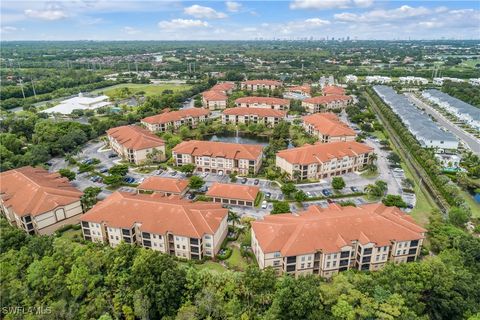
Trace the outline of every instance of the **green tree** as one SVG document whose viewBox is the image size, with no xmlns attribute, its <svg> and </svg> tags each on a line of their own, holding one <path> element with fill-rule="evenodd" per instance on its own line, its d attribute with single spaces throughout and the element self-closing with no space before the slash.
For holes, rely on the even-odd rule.
<svg viewBox="0 0 480 320">
<path fill-rule="evenodd" d="M 108 171 L 110 175 L 114 175 L 123 177 L 124 176 L 128 173 L 129 169 L 129 166 L 126 164 L 118 164 L 113 166 L 108 170 Z"/>
<path fill-rule="evenodd" d="M 103 190 L 99 187 L 93 187 L 91 186 L 84 189 L 83 194 L 81 198 L 81 202 L 85 211 L 86 211 L 92 208 L 97 202 L 97 198 L 98 194 Z"/>
<path fill-rule="evenodd" d="M 273 202 L 273 208 L 271 212 L 272 214 L 289 213 L 290 211 L 290 207 L 289 202 L 285 201 L 275 201 L 277 202 Z"/>
<path fill-rule="evenodd" d="M 61 169 L 58 172 L 62 177 L 66 177 L 69 181 L 75 180 L 76 176 L 75 172 L 72 171 L 68 169 Z"/>
<path fill-rule="evenodd" d="M 466 223 L 470 220 L 471 216 L 471 212 L 469 210 L 462 208 L 456 207 L 452 207 L 448 212 L 448 221 L 454 225 L 460 227 L 464 227 Z"/>
<path fill-rule="evenodd" d="M 303 190 L 300 190 L 296 191 L 294 195 L 294 199 L 298 202 L 300 202 L 304 201 L 308 198 L 304 191 Z"/>
<path fill-rule="evenodd" d="M 108 185 L 113 187 L 118 186 L 122 183 L 123 179 L 123 177 L 119 175 L 114 174 L 112 175 L 113 174 L 106 176 L 105 177 L 103 180 L 104 183 Z"/>
<path fill-rule="evenodd" d="M 281 190 L 283 194 L 287 197 L 290 197 L 297 189 L 293 183 L 289 182 L 287 183 L 286 183 L 281 186 Z"/>
<path fill-rule="evenodd" d="M 407 205 L 404 201 L 400 195 L 394 195 L 388 194 L 382 199 L 382 203 L 386 205 L 387 206 L 393 206 L 401 208 L 403 208 L 407 207 Z"/>
<path fill-rule="evenodd" d="M 185 164 L 181 166 L 180 166 L 178 170 L 181 172 L 188 174 L 186 175 L 191 175 L 193 173 L 195 169 L 195 165 L 191 163 L 187 163 L 189 164 Z"/>
<path fill-rule="evenodd" d="M 335 190 L 339 190 L 343 189 L 346 185 L 346 184 L 343 178 L 341 177 L 333 177 L 332 182 L 332 186 Z"/>
<path fill-rule="evenodd" d="M 205 183 L 205 182 L 201 177 L 197 176 L 192 176 L 190 179 L 189 183 L 189 187 L 193 189 L 198 189 L 202 187 Z"/>
</svg>

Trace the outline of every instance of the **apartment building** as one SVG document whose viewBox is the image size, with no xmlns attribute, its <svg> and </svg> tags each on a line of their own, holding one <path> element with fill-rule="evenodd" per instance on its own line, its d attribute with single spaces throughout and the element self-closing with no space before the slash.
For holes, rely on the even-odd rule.
<svg viewBox="0 0 480 320">
<path fill-rule="evenodd" d="M 237 184 L 233 184 L 221 183 L 215 182 L 206 193 L 206 196 L 212 198 L 214 203 L 221 203 L 224 205 L 236 205 L 243 206 L 254 207 L 255 201 L 260 191 L 260 188 L 256 186 L 250 186 Z"/>
<path fill-rule="evenodd" d="M 144 125 L 149 131 L 154 132 L 164 132 L 171 128 L 171 129 L 175 130 L 182 126 L 187 126 L 190 128 L 195 128 L 198 124 L 207 120 L 209 115 L 209 111 L 203 108 L 190 108 L 174 111 L 169 111 L 153 116 L 147 117 L 141 120 L 142 125 Z"/>
<path fill-rule="evenodd" d="M 315 113 L 327 110 L 334 110 L 345 109 L 348 105 L 348 104 L 354 100 L 350 96 L 340 95 L 329 95 L 325 96 L 319 96 L 306 99 L 302 101 L 302 105 L 308 113 Z"/>
<path fill-rule="evenodd" d="M 234 108 L 228 108 L 222 112 L 222 123 L 243 124 L 263 124 L 271 127 L 276 125 L 282 120 L 286 120 L 286 112 L 281 110 L 268 109 L 262 108 L 248 108 L 236 107 Z"/>
<path fill-rule="evenodd" d="M 141 184 L 137 186 L 137 190 L 141 192 L 145 192 L 156 193 L 166 196 L 176 195 L 181 197 L 185 195 L 188 190 L 189 181 L 186 179 L 182 179 L 170 178 L 155 176 L 151 176 L 144 180 Z"/>
<path fill-rule="evenodd" d="M 306 210 L 295 215 L 289 214 L 268 215 L 262 220 L 253 221 L 251 230 L 252 238 L 252 249 L 260 268 L 272 267 L 280 274 L 284 273 L 297 276 L 311 274 L 316 274 L 328 278 L 340 272 L 351 269 L 372 271 L 381 269 L 388 262 L 400 263 L 415 261 L 419 256 L 426 230 L 416 224 L 412 218 L 395 207 L 387 207 L 380 203 L 363 205 L 358 207 L 349 206 L 343 207 L 336 204 L 330 204 L 326 209 L 316 205 L 309 206 Z"/>
<path fill-rule="evenodd" d="M 274 80 L 267 80 L 264 79 L 260 80 L 250 80 L 242 82 L 241 83 L 241 89 L 244 90 L 256 91 L 259 90 L 274 90 L 282 87 L 283 86 L 282 82 Z"/>
<path fill-rule="evenodd" d="M 242 97 L 235 100 L 236 107 L 256 108 L 260 108 L 280 110 L 289 110 L 290 104 L 290 100 L 286 99 L 271 97 L 264 97 L 250 96 L 248 97 Z"/>
<path fill-rule="evenodd" d="M 114 247 L 122 242 L 134 244 L 185 259 L 199 260 L 205 257 L 215 257 L 228 231 L 227 219 L 229 210 L 219 204 L 206 202 L 192 202 L 164 197 L 158 194 L 139 194 L 116 192 L 104 200 L 98 203 L 82 217 L 81 222 L 84 239 L 94 242 L 107 244 Z"/>
<path fill-rule="evenodd" d="M 356 137 L 356 132 L 346 124 L 340 120 L 336 114 L 332 113 L 316 113 L 311 115 L 305 116 L 302 118 L 303 122 L 303 126 L 306 132 L 317 137 L 321 143 L 326 143 L 338 141 L 354 141 Z"/>
<path fill-rule="evenodd" d="M 227 102 L 228 98 L 223 92 L 210 90 L 211 91 L 206 91 L 202 93 L 202 101 L 203 107 L 212 110 L 225 109 L 227 105 Z"/>
<path fill-rule="evenodd" d="M 153 157 L 153 160 L 158 161 L 164 161 L 166 156 L 165 142 L 160 138 L 146 129 L 133 125 L 129 125 L 112 128 L 107 131 L 107 135 L 111 148 L 124 159 L 135 164 L 140 164 L 146 161 L 149 157 Z"/>
<path fill-rule="evenodd" d="M 353 141 L 349 141 L 345 142 L 317 143 L 313 145 L 307 144 L 301 147 L 293 148 L 279 151 L 276 155 L 276 166 L 280 168 L 282 172 L 286 172 L 291 178 L 306 179 L 319 179 L 341 175 L 359 170 L 369 163 L 371 154 L 373 154 L 374 149 L 364 144 Z"/>
<path fill-rule="evenodd" d="M 324 96 L 338 95 L 343 96 L 345 95 L 345 89 L 341 87 L 337 86 L 330 85 L 323 87 L 322 92 Z"/>
<path fill-rule="evenodd" d="M 191 140 L 189 141 L 184 141 L 176 146 L 172 150 L 172 155 L 175 160 L 176 165 L 179 166 L 192 163 L 196 166 L 196 170 L 202 172 L 209 172 L 223 174 L 228 174 L 235 172 L 243 175 L 250 174 L 256 174 L 259 170 L 261 166 L 263 149 L 261 145 L 242 144 L 207 141 Z"/>
<path fill-rule="evenodd" d="M 27 166 L 0 173 L 0 210 L 10 224 L 30 234 L 38 234 L 40 235 L 51 234 L 63 226 L 78 223 L 83 211 L 80 199 L 83 193 L 72 185 L 67 179 L 62 177 L 56 173 L 51 173 L 42 168 L 36 168 Z"/>
<path fill-rule="evenodd" d="M 231 82 L 221 82 L 216 84 L 209 90 L 214 91 L 218 91 L 228 95 L 232 93 L 236 86 L 235 87 L 235 83 Z"/>
</svg>

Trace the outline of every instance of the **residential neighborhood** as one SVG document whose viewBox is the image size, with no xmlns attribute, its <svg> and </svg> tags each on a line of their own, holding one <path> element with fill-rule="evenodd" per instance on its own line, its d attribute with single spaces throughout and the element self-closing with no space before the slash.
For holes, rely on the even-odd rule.
<svg viewBox="0 0 480 320">
<path fill-rule="evenodd" d="M 477 3 L 465 1 L 328 1 L 324 0 L 250 1 L 47 1 L 5 0 L 0 5 L 0 319 L 160 320 L 372 319 L 477 320 L 480 314 L 480 15 Z"/>
</svg>

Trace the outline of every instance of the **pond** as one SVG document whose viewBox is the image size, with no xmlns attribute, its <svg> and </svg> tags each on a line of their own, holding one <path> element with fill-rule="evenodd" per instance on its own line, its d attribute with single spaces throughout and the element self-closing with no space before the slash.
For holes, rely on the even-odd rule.
<svg viewBox="0 0 480 320">
<path fill-rule="evenodd" d="M 207 136 L 203 139 L 210 141 L 224 142 L 231 143 L 249 144 L 268 145 L 269 138 L 264 136 L 258 136 L 250 134 L 240 133 L 222 132 L 209 136 Z"/>
</svg>

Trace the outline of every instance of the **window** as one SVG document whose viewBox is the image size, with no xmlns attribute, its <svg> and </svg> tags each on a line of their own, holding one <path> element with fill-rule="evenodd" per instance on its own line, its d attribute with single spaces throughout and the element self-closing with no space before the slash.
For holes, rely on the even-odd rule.
<svg viewBox="0 0 480 320">
<path fill-rule="evenodd" d="M 413 247 L 418 246 L 419 240 L 414 240 L 410 242 L 410 246 Z"/>
<path fill-rule="evenodd" d="M 327 262 L 326 267 L 329 268 L 330 266 L 330 262 Z"/>
<path fill-rule="evenodd" d="M 117 237 L 116 235 L 115 238 L 118 242 L 119 238 L 118 235 Z"/>
<path fill-rule="evenodd" d="M 308 256 L 308 261 L 311 261 L 312 259 L 312 257 L 310 256 Z"/>
<path fill-rule="evenodd" d="M 185 250 L 186 248 L 185 244 L 184 246 L 183 244 L 182 249 Z"/>
<path fill-rule="evenodd" d="M 305 265 L 303 262 L 301 265 L 301 269 L 304 269 Z"/>
<path fill-rule="evenodd" d="M 333 259 L 336 259 L 337 258 L 337 254 L 334 254 L 333 257 Z"/>
<path fill-rule="evenodd" d="M 274 258 L 279 258 L 281 256 L 280 252 L 275 252 L 274 254 Z"/>
<path fill-rule="evenodd" d="M 178 245 L 176 245 L 177 249 L 180 249 L 180 245 L 176 244 Z"/>
<path fill-rule="evenodd" d="M 337 261 L 333 261 L 333 267 L 336 267 Z"/>
<path fill-rule="evenodd" d="M 311 262 L 307 263 L 307 267 L 310 268 L 311 267 L 311 263 L 309 263 Z"/>
<path fill-rule="evenodd" d="M 303 256 L 301 259 L 302 262 L 305 261 L 305 257 Z"/>
<path fill-rule="evenodd" d="M 383 254 L 382 256 L 382 260 L 385 260 L 386 258 L 386 254 Z"/>
</svg>

